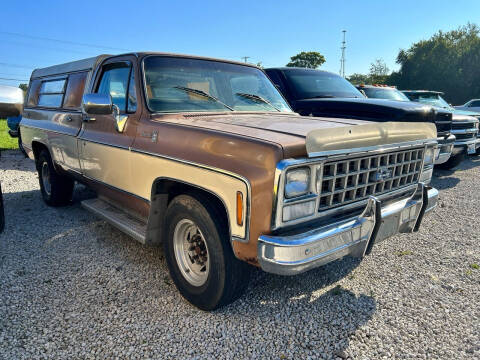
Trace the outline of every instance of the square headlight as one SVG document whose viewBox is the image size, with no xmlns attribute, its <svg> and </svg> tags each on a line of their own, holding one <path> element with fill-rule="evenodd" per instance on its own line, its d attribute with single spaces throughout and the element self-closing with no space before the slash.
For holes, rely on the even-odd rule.
<svg viewBox="0 0 480 360">
<path fill-rule="evenodd" d="M 286 176 L 284 193 L 286 198 L 292 198 L 304 195 L 309 192 L 310 184 L 310 167 L 300 167 L 302 168 L 297 168 L 287 171 Z"/>
</svg>

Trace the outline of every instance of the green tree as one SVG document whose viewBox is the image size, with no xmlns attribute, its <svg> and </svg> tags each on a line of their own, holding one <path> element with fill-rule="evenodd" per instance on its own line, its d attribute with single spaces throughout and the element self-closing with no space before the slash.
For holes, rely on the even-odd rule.
<svg viewBox="0 0 480 360">
<path fill-rule="evenodd" d="M 375 61 L 371 63 L 370 67 L 369 76 L 370 83 L 377 84 L 386 84 L 388 81 L 389 74 L 390 70 L 387 66 L 384 60 L 380 58 L 376 59 L 375 60 Z"/>
<path fill-rule="evenodd" d="M 410 48 L 400 50 L 397 57 L 397 62 L 400 66 L 400 70 L 390 76 L 388 81 L 402 89 L 423 89 L 443 91 L 448 102 L 463 103 L 468 99 L 480 97 L 480 51 L 480 28 L 474 24 L 468 24 L 455 30 L 447 32 L 438 31 L 431 38 L 414 43 Z"/>
<path fill-rule="evenodd" d="M 384 60 L 380 58 L 379 58 L 370 64 L 370 76 L 387 76 L 390 71 L 386 64 Z"/>
<path fill-rule="evenodd" d="M 348 81 L 355 85 L 366 84 L 370 84 L 370 77 L 367 75 L 365 74 L 355 73 L 346 78 Z"/>
<path fill-rule="evenodd" d="M 302 52 L 290 58 L 291 61 L 285 66 L 290 67 L 297 67 L 310 68 L 315 69 L 319 67 L 326 61 L 324 56 L 318 52 Z"/>
<path fill-rule="evenodd" d="M 28 89 L 28 84 L 23 83 L 18 86 L 23 92 L 25 97 Z"/>
</svg>

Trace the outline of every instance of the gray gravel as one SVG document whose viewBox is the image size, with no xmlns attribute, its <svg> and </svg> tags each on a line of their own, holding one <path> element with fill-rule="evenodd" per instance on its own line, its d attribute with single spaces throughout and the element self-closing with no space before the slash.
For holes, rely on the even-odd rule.
<svg viewBox="0 0 480 360">
<path fill-rule="evenodd" d="M 183 300 L 170 280 L 161 250 L 139 244 L 82 209 L 78 200 L 91 196 L 91 192 L 80 186 L 76 188 L 74 205 L 61 209 L 48 208 L 42 201 L 33 164 L 16 152 L 4 152 L 0 160 L 0 172 L 6 209 L 6 230 L 0 237 L 0 359 L 66 358 L 243 358 L 327 358 L 378 359 L 404 358 L 441 359 L 480 358 L 480 270 L 473 264 L 480 264 L 480 190 L 480 159 L 467 160 L 456 173 L 438 172 L 432 183 L 441 190 L 440 207 L 427 217 L 419 234 L 394 236 L 375 247 L 372 254 L 361 262 L 349 258 L 295 277 L 279 277 L 257 271 L 247 293 L 234 304 L 212 313 L 199 311 Z"/>
</svg>

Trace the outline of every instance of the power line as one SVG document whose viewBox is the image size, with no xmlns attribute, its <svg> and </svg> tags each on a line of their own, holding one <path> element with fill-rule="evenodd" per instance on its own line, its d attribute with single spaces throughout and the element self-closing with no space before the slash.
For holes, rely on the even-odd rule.
<svg viewBox="0 0 480 360">
<path fill-rule="evenodd" d="M 91 55 L 93 51 L 94 50 L 83 49 L 83 51 L 81 50 L 61 48 L 51 47 L 45 46 L 31 42 L 32 43 L 24 43 L 16 41 L 2 41 L 2 44 L 10 44 L 14 46 L 21 46 L 31 48 L 35 48 L 43 50 L 48 50 L 52 51 L 65 52 L 81 54 L 86 55 Z"/>
<path fill-rule="evenodd" d="M 26 34 L 11 32 L 0 31 L 0 34 L 2 34 L 27 38 L 38 40 L 55 42 L 60 43 L 72 45 L 82 46 L 100 49 L 106 49 L 124 51 L 131 51 L 127 49 L 100 45 L 69 41 L 45 37 L 35 36 Z"/>
<path fill-rule="evenodd" d="M 0 62 L 0 65 L 3 66 L 19 68 L 22 68 L 31 70 L 35 68 L 36 67 L 30 66 L 19 65 L 15 64 L 7 63 Z"/>
<path fill-rule="evenodd" d="M 6 78 L 0 77 L 0 80 L 16 81 L 30 81 L 25 79 L 20 79 Z"/>
<path fill-rule="evenodd" d="M 22 76 L 26 74 L 20 74 L 4 73 L 0 72 L 0 75 L 9 76 Z"/>
</svg>

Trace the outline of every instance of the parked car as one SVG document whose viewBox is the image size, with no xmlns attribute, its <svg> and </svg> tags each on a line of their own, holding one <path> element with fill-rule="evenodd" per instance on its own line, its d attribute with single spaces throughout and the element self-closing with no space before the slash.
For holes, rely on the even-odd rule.
<svg viewBox="0 0 480 360">
<path fill-rule="evenodd" d="M 261 69 L 248 64 L 190 56 L 155 53 L 136 53 L 113 56 L 102 56 L 36 70 L 32 73 L 29 91 L 20 125 L 25 150 L 36 163 L 42 196 L 48 205 L 59 206 L 70 203 L 75 180 L 84 183 L 97 191 L 99 197 L 83 201 L 82 205 L 142 243 L 162 244 L 172 279 L 183 296 L 201 309 L 210 310 L 235 300 L 247 285 L 252 264 L 274 274 L 293 275 L 320 266 L 347 255 L 362 257 L 370 252 L 375 244 L 397 233 L 417 231 L 425 214 L 435 208 L 439 191 L 429 186 L 437 144 L 435 125 L 421 122 L 412 133 L 410 123 L 371 123 L 359 120 L 303 117 L 294 113 Z"/>
<path fill-rule="evenodd" d="M 452 156 L 445 163 L 436 166 L 445 169 L 451 169 L 459 165 L 464 158 L 466 153 L 474 153 L 473 146 L 478 147 L 478 141 L 472 141 L 464 137 L 471 137 L 475 138 L 475 136 L 471 134 L 465 134 L 465 132 L 473 131 L 478 133 L 475 123 L 475 119 L 457 113 L 453 115 L 452 132 L 455 136 L 459 135 L 455 142 L 455 146 L 452 152 Z M 395 99 L 398 101 L 412 101 L 405 94 L 394 87 L 383 85 L 360 85 L 356 88 L 364 92 L 364 94 L 370 98 L 387 99 Z M 436 111 L 445 111 L 456 112 L 449 107 L 445 107 L 445 101 L 438 103 L 430 100 L 423 102 L 419 102 L 434 106 Z M 470 146 L 470 151 L 468 151 L 468 146 Z"/>
<path fill-rule="evenodd" d="M 355 87 L 364 94 L 367 98 L 374 99 L 381 99 L 401 101 L 410 101 L 408 97 L 402 92 L 397 89 L 396 87 L 384 85 L 368 85 L 362 84 Z"/>
<path fill-rule="evenodd" d="M 455 145 L 450 162 L 453 167 L 459 164 L 466 155 L 478 154 L 480 145 L 479 126 L 480 113 L 456 109 L 449 105 L 442 97 L 443 93 L 438 91 L 418 90 L 402 90 L 403 93 L 412 101 L 435 106 L 440 107 L 453 112 L 452 132 L 456 137 Z"/>
<path fill-rule="evenodd" d="M 267 74 L 288 101 L 294 111 L 305 116 L 312 116 L 359 119 L 381 122 L 390 121 L 423 122 L 430 122 L 436 124 L 438 135 L 439 148 L 435 163 L 442 164 L 449 160 L 455 139 L 451 134 L 451 125 L 452 117 L 451 112 L 436 109 L 412 103 L 374 99 L 368 99 L 350 83 L 342 77 L 333 73 L 311 69 L 285 67 L 283 68 L 271 68 L 265 70 Z"/>
<path fill-rule="evenodd" d="M 456 106 L 454 106 L 455 109 L 460 110 L 470 111 L 475 112 L 479 112 L 480 114 L 480 99 L 471 99 L 466 103 L 462 105 Z"/>
<path fill-rule="evenodd" d="M 21 152 L 26 156 L 26 153 L 23 147 L 19 126 L 21 119 L 21 115 L 17 116 L 7 118 L 7 125 L 9 128 L 9 132 L 8 130 L 9 135 L 13 138 L 17 138 L 18 140 L 18 146 Z"/>
<path fill-rule="evenodd" d="M 3 195 L 1 187 L 1 182 L 0 184 L 0 233 L 2 233 L 4 229 L 5 225 L 4 206 L 3 199 Z"/>
<path fill-rule="evenodd" d="M 21 113 L 23 105 L 23 93 L 21 89 L 9 86 L 4 85 L 0 85 L 0 118 L 5 118 L 11 116 L 17 116 Z M 3 196 L 0 182 L 0 233 L 4 230 L 5 222 Z M 1 151 L 0 154 L 1 157 Z"/>
</svg>

